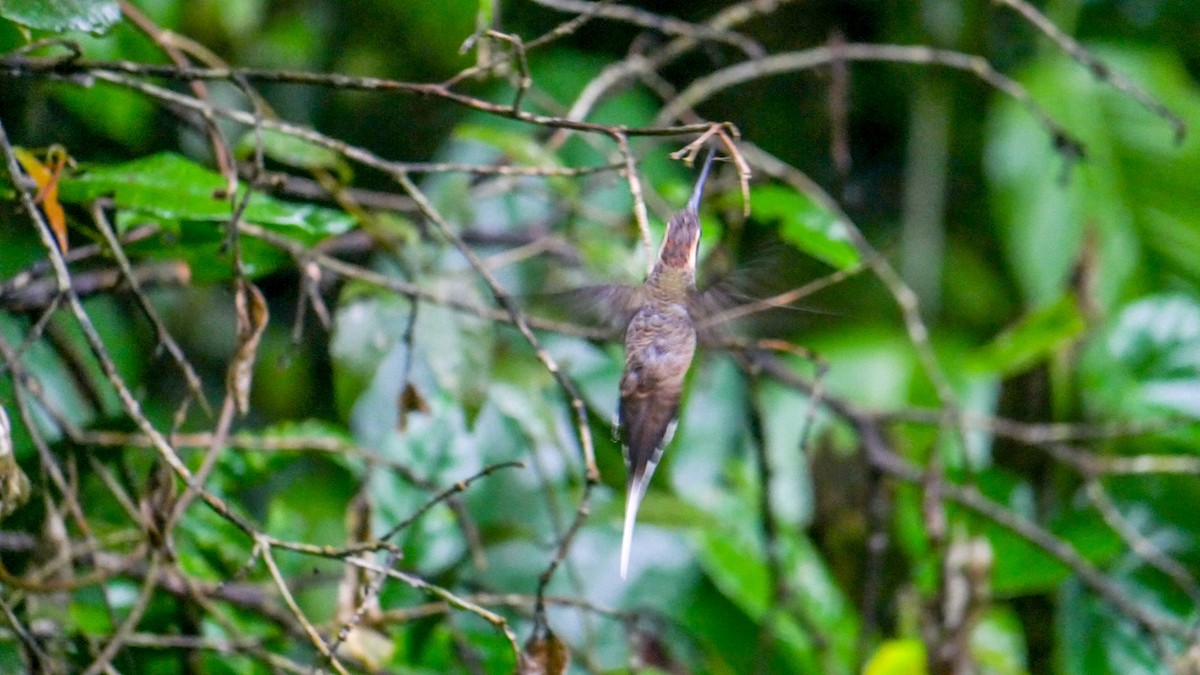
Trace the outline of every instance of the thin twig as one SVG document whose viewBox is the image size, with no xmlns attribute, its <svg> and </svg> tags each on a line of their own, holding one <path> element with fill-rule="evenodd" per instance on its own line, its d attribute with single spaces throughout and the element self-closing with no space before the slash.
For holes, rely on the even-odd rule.
<svg viewBox="0 0 1200 675">
<path fill-rule="evenodd" d="M 591 2 L 584 0 L 533 0 L 536 4 L 562 11 L 586 14 L 622 21 L 670 35 L 685 36 L 697 41 L 705 40 L 725 43 L 736 47 L 752 58 L 761 56 L 765 50 L 756 42 L 733 31 L 718 29 L 706 24 L 691 24 L 678 19 L 657 14 L 628 5 Z"/>
<path fill-rule="evenodd" d="M 1133 99 L 1174 128 L 1176 144 L 1181 144 L 1186 136 L 1187 128 L 1186 122 L 1141 86 L 1110 66 L 1067 34 L 1037 9 L 1024 0 L 993 0 L 993 2 L 1010 8 L 1017 12 L 1039 31 L 1055 43 L 1059 49 L 1088 69 L 1096 78 Z"/>
<path fill-rule="evenodd" d="M 91 206 L 92 219 L 117 263 L 123 277 L 143 312 L 154 328 L 159 342 L 167 351 L 183 373 L 189 389 L 207 415 L 211 415 L 211 409 L 206 399 L 199 376 L 147 297 L 141 289 L 140 282 L 99 201 L 95 201 Z"/>
<path fill-rule="evenodd" d="M 986 58 L 949 50 L 918 46 L 850 43 L 834 47 L 822 46 L 796 52 L 785 52 L 739 63 L 698 78 L 658 113 L 656 124 L 663 125 L 678 117 L 683 110 L 688 110 L 726 88 L 780 74 L 796 72 L 846 61 L 870 61 L 944 66 L 973 74 L 995 89 L 1018 101 L 1052 136 L 1055 146 L 1069 158 L 1081 157 L 1084 153 L 1081 144 L 1047 114 L 1022 85 L 997 71 Z"/>
<path fill-rule="evenodd" d="M 502 632 L 512 650 L 515 658 L 520 652 L 516 637 L 505 618 L 465 598 L 458 596 L 446 589 L 431 583 L 417 576 L 400 570 L 383 568 L 374 562 L 363 558 L 349 557 L 345 562 L 367 570 L 397 579 L 412 587 L 444 600 L 451 606 L 471 613 L 483 619 Z"/>
<path fill-rule="evenodd" d="M 321 654 L 326 658 L 328 663 L 341 675 L 348 675 L 348 672 L 338 659 L 330 650 L 324 639 L 298 605 L 292 595 L 274 559 L 271 549 L 271 543 L 263 538 L 257 538 L 255 544 L 260 552 L 261 556 L 285 603 L 296 619 L 301 624 L 312 643 Z"/>
<path fill-rule="evenodd" d="M 112 660 L 124 646 L 129 635 L 133 633 L 148 607 L 157 583 L 162 564 L 160 551 L 150 553 L 149 568 L 138 595 L 127 616 L 113 634 L 105 646 L 89 667 L 84 671 L 82 675 L 95 675 L 110 668 Z"/>
<path fill-rule="evenodd" d="M 637 170 L 636 161 L 629 146 L 627 136 L 622 133 L 614 134 L 625 164 L 625 173 L 633 201 L 635 221 L 642 240 L 643 247 L 646 258 L 646 271 L 648 275 L 654 266 L 655 254 L 651 238 L 645 201 L 642 194 L 641 183 Z"/>
<path fill-rule="evenodd" d="M 206 68 L 163 66 L 125 62 L 58 61 L 50 63 L 23 57 L 0 57 L 0 75 L 27 77 L 57 75 L 66 77 L 83 75 L 150 93 L 156 98 L 170 99 L 168 90 L 124 77 L 121 73 L 177 79 L 234 80 L 239 77 L 251 82 L 275 82 L 372 91 L 395 92 L 399 91 L 439 98 L 482 112 L 539 126 L 611 134 L 613 127 L 605 124 L 572 121 L 562 117 L 512 110 L 510 105 L 496 103 L 450 90 L 440 84 L 410 83 L 372 77 L 356 77 L 339 74 L 235 68 Z M 252 116 L 248 113 L 210 104 L 179 93 L 173 101 L 202 114 L 214 114 L 236 120 L 248 126 L 253 126 Z M 685 136 L 703 132 L 709 124 L 658 127 L 618 127 L 629 136 Z M 273 121 L 264 119 L 264 127 L 271 128 Z"/>
<path fill-rule="evenodd" d="M 466 491 L 470 484 L 495 472 L 507 468 L 525 468 L 525 463 L 518 461 L 507 461 L 488 466 L 469 477 L 458 482 L 442 491 L 427 501 L 410 516 L 401 521 L 388 530 L 380 539 L 383 541 L 387 541 L 406 528 L 435 506 L 440 503 Z"/>
<path fill-rule="evenodd" d="M 599 481 L 599 471 L 595 464 L 594 447 L 586 412 L 582 399 L 576 387 L 560 368 L 552 356 L 543 348 L 531 329 L 527 318 L 475 253 L 465 243 L 423 193 L 405 173 L 395 174 L 396 180 L 414 200 L 421 211 L 437 228 L 442 235 L 453 244 L 468 261 L 487 286 L 497 303 L 503 308 L 526 341 L 533 349 L 537 358 L 547 369 L 566 395 L 575 416 L 575 424 L 586 466 L 586 479 L 590 483 Z"/>
</svg>

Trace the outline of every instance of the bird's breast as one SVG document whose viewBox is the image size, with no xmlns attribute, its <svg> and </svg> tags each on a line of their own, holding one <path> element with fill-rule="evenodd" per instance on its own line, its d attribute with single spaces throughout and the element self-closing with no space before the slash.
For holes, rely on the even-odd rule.
<svg viewBox="0 0 1200 675">
<path fill-rule="evenodd" d="M 694 354 L 696 343 L 695 328 L 685 306 L 676 304 L 660 305 L 651 304 L 639 310 L 632 319 L 626 333 L 626 354 L 629 365 L 654 371 L 657 379 L 679 380 L 690 363 Z"/>
</svg>

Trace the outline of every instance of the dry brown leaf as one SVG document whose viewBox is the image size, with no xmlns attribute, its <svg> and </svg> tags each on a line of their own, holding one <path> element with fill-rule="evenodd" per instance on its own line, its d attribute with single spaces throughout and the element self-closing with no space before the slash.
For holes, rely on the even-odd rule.
<svg viewBox="0 0 1200 675">
<path fill-rule="evenodd" d="M 4 408 L 0 405 L 0 518 L 6 517 L 18 508 L 28 502 L 31 494 L 31 484 L 27 476 L 16 462 L 11 437 L 11 428 L 8 416 Z"/>
<path fill-rule="evenodd" d="M 249 410 L 249 400 L 257 351 L 262 335 L 269 320 L 269 313 L 265 299 L 261 292 L 250 281 L 240 281 L 235 298 L 235 304 L 238 328 L 238 346 L 228 371 L 227 382 L 227 390 L 234 397 L 239 413 L 245 415 Z"/>
<path fill-rule="evenodd" d="M 538 621 L 518 660 L 516 675 L 561 675 L 567 671 L 571 661 L 570 650 L 542 621 Z"/>
<path fill-rule="evenodd" d="M 407 430 L 407 418 L 409 413 L 416 412 L 427 414 L 431 411 L 427 402 L 417 389 L 412 382 L 407 382 L 398 397 L 397 405 L 399 414 L 398 417 L 398 425 L 399 431 L 403 432 Z"/>
</svg>

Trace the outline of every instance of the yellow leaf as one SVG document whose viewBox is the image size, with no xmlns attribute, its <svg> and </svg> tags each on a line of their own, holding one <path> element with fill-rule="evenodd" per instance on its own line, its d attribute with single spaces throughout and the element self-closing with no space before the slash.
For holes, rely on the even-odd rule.
<svg viewBox="0 0 1200 675">
<path fill-rule="evenodd" d="M 925 647 L 921 641 L 916 639 L 903 639 L 884 642 L 870 659 L 864 668 L 863 675 L 927 675 L 927 663 Z"/>
<path fill-rule="evenodd" d="M 58 182 L 64 168 L 70 159 L 65 149 L 60 145 L 54 145 L 48 150 L 45 165 L 30 151 L 20 148 L 15 149 L 16 157 L 26 172 L 38 187 L 38 193 L 34 202 L 40 204 L 48 224 L 54 233 L 61 251 L 65 253 L 68 248 L 65 213 L 58 199 L 57 192 Z"/>
</svg>

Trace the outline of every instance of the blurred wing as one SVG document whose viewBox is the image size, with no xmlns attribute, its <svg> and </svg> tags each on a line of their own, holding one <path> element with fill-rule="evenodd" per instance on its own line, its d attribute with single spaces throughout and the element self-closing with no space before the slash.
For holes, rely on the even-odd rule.
<svg viewBox="0 0 1200 675">
<path fill-rule="evenodd" d="M 618 284 L 608 284 L 583 287 L 546 296 L 551 304 L 572 320 L 603 327 L 611 330 L 614 336 L 624 331 L 640 305 L 643 291 L 641 287 Z"/>
<path fill-rule="evenodd" d="M 738 296 L 729 284 L 718 284 L 702 290 L 693 291 L 688 297 L 688 311 L 692 318 L 696 331 L 698 343 L 707 347 L 718 346 L 734 338 L 733 321 L 723 318 L 740 305 Z"/>
<path fill-rule="evenodd" d="M 710 347 L 726 343 L 741 333 L 784 335 L 807 326 L 806 314 L 821 314 L 826 313 L 806 305 L 806 299 L 817 291 L 822 280 L 795 275 L 797 264 L 783 249 L 759 253 L 749 262 L 742 264 L 718 278 L 716 282 L 690 294 L 688 309 L 696 325 L 697 335 L 701 344 Z"/>
</svg>

